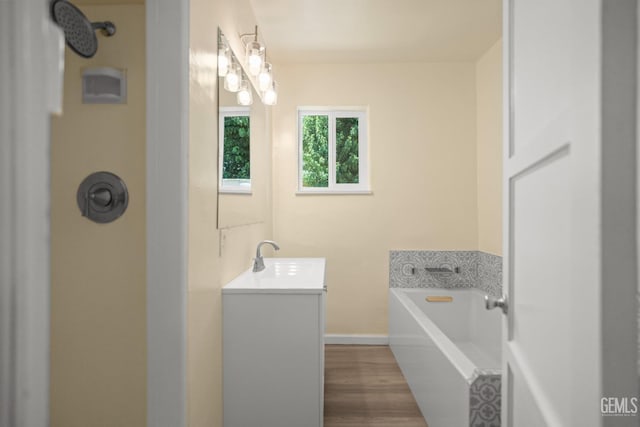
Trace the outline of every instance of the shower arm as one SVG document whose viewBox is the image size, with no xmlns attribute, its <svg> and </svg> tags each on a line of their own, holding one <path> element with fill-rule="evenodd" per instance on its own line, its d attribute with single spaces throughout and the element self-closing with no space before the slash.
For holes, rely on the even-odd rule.
<svg viewBox="0 0 640 427">
<path fill-rule="evenodd" d="M 110 21 L 103 21 L 101 22 L 92 22 L 91 24 L 93 29 L 96 30 L 100 30 L 102 35 L 109 37 L 113 36 L 116 32 L 116 28 L 114 24 Z"/>
</svg>

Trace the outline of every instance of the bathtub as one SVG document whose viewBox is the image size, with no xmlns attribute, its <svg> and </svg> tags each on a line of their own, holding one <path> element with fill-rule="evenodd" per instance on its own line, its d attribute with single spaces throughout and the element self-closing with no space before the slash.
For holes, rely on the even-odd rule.
<svg viewBox="0 0 640 427">
<path fill-rule="evenodd" d="M 390 346 L 429 427 L 500 426 L 501 345 L 501 315 L 499 310 L 486 311 L 484 307 L 484 293 L 475 289 L 389 288 L 389 334 Z M 429 296 L 452 296 L 452 302 L 428 302 L 424 299 Z"/>
</svg>

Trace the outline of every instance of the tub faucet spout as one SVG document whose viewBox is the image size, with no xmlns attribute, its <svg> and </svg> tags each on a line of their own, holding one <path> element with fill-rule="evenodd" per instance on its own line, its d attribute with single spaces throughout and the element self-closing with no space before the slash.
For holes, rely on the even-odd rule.
<svg viewBox="0 0 640 427">
<path fill-rule="evenodd" d="M 254 260 L 253 268 L 252 272 L 259 272 L 265 269 L 264 261 L 261 252 L 261 247 L 265 244 L 269 244 L 274 247 L 275 251 L 280 249 L 279 245 L 275 242 L 270 240 L 262 240 L 257 246 L 256 252 L 256 256 Z"/>
</svg>

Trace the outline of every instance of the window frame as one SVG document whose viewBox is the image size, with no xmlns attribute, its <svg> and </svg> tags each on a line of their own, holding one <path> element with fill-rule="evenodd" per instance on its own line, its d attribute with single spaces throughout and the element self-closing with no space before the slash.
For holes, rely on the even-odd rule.
<svg viewBox="0 0 640 427">
<path fill-rule="evenodd" d="M 223 177 L 224 157 L 224 148 L 225 118 L 230 117 L 245 116 L 249 117 L 250 147 L 249 154 L 250 170 L 251 168 L 251 159 L 252 155 L 251 144 L 251 128 L 252 124 L 250 107 L 246 106 L 231 106 L 229 107 L 220 107 L 218 117 L 218 192 L 226 194 L 252 194 L 252 178 L 250 174 L 248 185 L 239 184 L 235 185 L 229 183 L 225 184 Z"/>
<path fill-rule="evenodd" d="M 364 107 L 298 107 L 297 116 L 298 130 L 297 134 L 298 156 L 298 177 L 297 194 L 371 194 L 369 172 L 368 141 L 368 108 Z M 323 115 L 328 116 L 328 130 L 329 140 L 328 155 L 329 177 L 328 187 L 303 187 L 303 124 L 303 116 Z M 359 182 L 355 184 L 342 184 L 336 183 L 336 128 L 335 123 L 337 118 L 358 118 L 358 170 Z"/>
</svg>

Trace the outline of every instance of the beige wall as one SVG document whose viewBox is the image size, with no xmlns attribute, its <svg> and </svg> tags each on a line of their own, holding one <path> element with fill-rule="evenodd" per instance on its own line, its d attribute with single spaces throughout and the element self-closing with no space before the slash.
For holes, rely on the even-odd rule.
<svg viewBox="0 0 640 427">
<path fill-rule="evenodd" d="M 188 414 L 190 427 L 222 427 L 222 347 L 221 324 L 221 287 L 251 265 L 251 261 L 257 242 L 272 236 L 270 175 L 271 177 L 271 146 L 269 140 L 265 140 L 256 151 L 256 161 L 262 162 L 258 168 L 264 170 L 268 181 L 268 192 L 261 223 L 216 230 L 217 190 L 217 127 L 216 74 L 215 63 L 210 60 L 217 55 L 217 26 L 221 27 L 238 53 L 238 34 L 252 31 L 255 24 L 248 0 L 192 0 L 190 6 L 190 80 L 189 211 L 188 377 Z M 267 109 L 266 123 L 270 122 Z"/>
<path fill-rule="evenodd" d="M 111 20 L 117 25 L 117 34 L 109 39 L 99 36 L 99 48 L 96 56 L 88 61 L 66 50 L 65 65 L 64 115 L 52 120 L 51 169 L 51 410 L 51 425 L 62 427 L 138 427 L 146 425 L 146 323 L 145 168 L 145 14 L 143 5 L 83 6 L 82 10 L 92 21 Z M 79 184 L 90 172 L 113 171 L 125 181 L 130 193 L 129 207 L 122 217 L 110 224 L 97 224 L 82 217 L 76 203 L 76 192 Z M 126 69 L 128 80 L 128 102 L 124 105 L 81 105 L 81 69 L 89 66 L 109 66 Z"/>
<path fill-rule="evenodd" d="M 345 334 L 383 334 L 387 332 L 388 257 L 390 249 L 475 249 L 477 245 L 476 154 L 476 112 L 475 63 L 408 63 L 404 64 L 347 64 L 313 65 L 278 64 L 279 102 L 274 109 L 274 235 L 281 247 L 280 256 L 318 256 L 327 258 L 328 299 L 327 304 L 327 332 Z M 296 110 L 297 106 L 368 106 L 369 112 L 370 162 L 372 195 L 295 195 L 297 182 L 297 130 Z M 397 80 L 399 69 L 403 80 Z"/>
<path fill-rule="evenodd" d="M 477 159 L 478 225 L 478 250 L 502 256 L 502 103 L 502 41 L 498 40 L 476 63 L 476 98 L 477 120 Z"/>
</svg>

